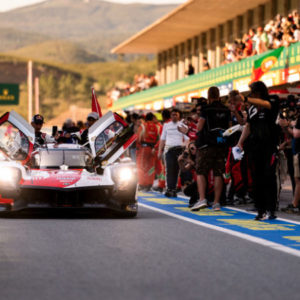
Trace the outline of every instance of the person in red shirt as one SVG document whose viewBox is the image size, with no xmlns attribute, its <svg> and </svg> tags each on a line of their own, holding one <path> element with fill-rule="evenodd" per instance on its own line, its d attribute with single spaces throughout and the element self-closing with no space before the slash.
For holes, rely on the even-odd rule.
<svg viewBox="0 0 300 300">
<path fill-rule="evenodd" d="M 155 164 L 156 152 L 155 148 L 159 140 L 159 136 L 160 136 L 158 127 L 153 120 L 154 120 L 154 116 L 151 112 L 146 115 L 146 121 L 143 125 L 139 127 L 137 135 L 138 135 L 138 142 L 139 148 L 137 152 L 137 161 L 138 177 L 140 189 L 148 191 L 152 187 L 155 177 Z"/>
</svg>

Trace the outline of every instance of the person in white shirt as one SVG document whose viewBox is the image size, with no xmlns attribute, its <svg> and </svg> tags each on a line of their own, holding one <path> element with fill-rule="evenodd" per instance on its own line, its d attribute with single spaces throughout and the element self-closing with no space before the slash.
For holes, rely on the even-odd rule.
<svg viewBox="0 0 300 300">
<path fill-rule="evenodd" d="M 178 127 L 183 125 L 180 121 L 181 117 L 181 112 L 177 109 L 173 109 L 171 112 L 171 121 L 164 124 L 161 139 L 159 146 L 158 156 L 159 160 L 162 156 L 163 151 L 165 156 L 166 174 L 167 190 L 165 194 L 168 197 L 176 197 L 177 195 L 176 190 L 178 178 L 179 171 L 178 158 L 183 150 L 183 146 L 188 142 L 189 138 L 178 130 Z"/>
</svg>

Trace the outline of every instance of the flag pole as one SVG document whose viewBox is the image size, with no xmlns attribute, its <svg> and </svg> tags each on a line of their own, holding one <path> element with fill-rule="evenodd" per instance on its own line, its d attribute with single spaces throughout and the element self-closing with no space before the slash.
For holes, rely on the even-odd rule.
<svg viewBox="0 0 300 300">
<path fill-rule="evenodd" d="M 39 114 L 39 77 L 35 77 L 34 86 L 35 84 L 35 90 L 34 88 L 35 94 L 35 114 Z"/>
<path fill-rule="evenodd" d="M 31 123 L 32 117 L 32 100 L 33 96 L 32 89 L 32 60 L 28 61 L 27 76 L 27 82 L 28 100 L 28 122 Z"/>
</svg>

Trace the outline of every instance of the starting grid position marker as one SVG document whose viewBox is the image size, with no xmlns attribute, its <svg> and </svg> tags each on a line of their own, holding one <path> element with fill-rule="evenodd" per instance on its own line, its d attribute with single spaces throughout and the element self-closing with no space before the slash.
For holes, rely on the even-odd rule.
<svg viewBox="0 0 300 300">
<path fill-rule="evenodd" d="M 253 214 L 240 210 L 223 207 L 221 211 L 214 211 L 209 208 L 193 212 L 188 207 L 188 200 L 182 197 L 174 198 L 167 198 L 161 194 L 150 192 L 148 193 L 139 193 L 138 201 L 139 205 L 179 219 L 212 229 L 230 234 L 278 250 L 300 257 L 300 223 L 281 219 L 260 221 L 253 221 Z"/>
</svg>

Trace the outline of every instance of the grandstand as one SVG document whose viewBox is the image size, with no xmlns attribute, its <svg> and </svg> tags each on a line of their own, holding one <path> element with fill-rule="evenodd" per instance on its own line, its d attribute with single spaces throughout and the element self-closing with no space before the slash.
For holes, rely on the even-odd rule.
<svg viewBox="0 0 300 300">
<path fill-rule="evenodd" d="M 227 64 L 223 64 L 224 47 L 238 39 L 242 39 L 244 34 L 249 32 L 251 28 L 265 27 L 268 23 L 278 15 L 286 16 L 294 10 L 300 10 L 299 0 L 253 0 L 249 1 L 233 0 L 214 0 L 210 1 L 200 0 L 189 0 L 149 26 L 114 48 L 111 52 L 117 54 L 144 53 L 157 55 L 157 79 L 160 86 L 121 98 L 113 103 L 113 110 L 132 109 L 146 109 L 159 110 L 165 107 L 170 107 L 179 102 L 189 102 L 194 96 L 205 96 L 209 86 L 214 85 L 219 86 L 222 95 L 226 95 L 231 89 L 238 89 L 242 91 L 247 91 L 251 76 L 254 62 L 260 56 L 252 56 Z M 274 67 L 261 78 L 270 87 L 276 87 L 291 84 L 296 85 L 300 80 L 300 44 L 298 41 L 285 48 Z M 194 75 L 188 76 L 186 74 L 190 64 L 194 69 Z M 205 71 L 204 57 L 208 60 L 211 69 Z"/>
</svg>

